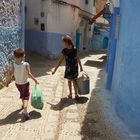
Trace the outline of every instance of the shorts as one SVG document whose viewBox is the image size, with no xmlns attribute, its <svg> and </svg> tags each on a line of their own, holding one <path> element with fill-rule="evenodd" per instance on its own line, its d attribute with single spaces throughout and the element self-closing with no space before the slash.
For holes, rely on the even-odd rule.
<svg viewBox="0 0 140 140">
<path fill-rule="evenodd" d="M 29 82 L 27 83 L 22 85 L 16 84 L 16 86 L 18 90 L 20 93 L 20 98 L 24 100 L 29 100 L 30 95 L 29 88 L 29 84 L 30 86 Z"/>
</svg>

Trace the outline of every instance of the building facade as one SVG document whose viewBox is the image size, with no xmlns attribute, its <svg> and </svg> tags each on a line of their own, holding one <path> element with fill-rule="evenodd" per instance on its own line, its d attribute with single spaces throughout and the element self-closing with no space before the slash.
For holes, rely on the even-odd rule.
<svg viewBox="0 0 140 140">
<path fill-rule="evenodd" d="M 96 0 L 96 12 L 99 13 L 104 7 L 107 1 L 108 0 Z"/>
<path fill-rule="evenodd" d="M 10 54 L 13 50 L 14 49 L 18 47 L 24 47 L 24 0 L 14 0 L 6 1 L 8 0 L 4 0 L 0 2 L 0 39 L 0 87 L 2 87 L 2 83 L 1 83 L 4 77 L 7 70 L 7 68 L 9 64 Z"/>
<path fill-rule="evenodd" d="M 34 51 L 46 56 L 48 55 L 51 57 L 56 58 L 59 54 L 61 51 L 63 47 L 61 41 L 61 39 L 62 35 L 66 34 L 70 34 L 72 36 L 76 46 L 80 50 L 86 49 L 90 49 L 90 45 L 92 34 L 93 25 L 91 25 L 90 26 L 88 18 L 95 14 L 95 5 L 94 0 L 62 0 L 26 0 L 26 9 L 25 7 L 26 13 L 26 49 L 29 50 Z"/>
<path fill-rule="evenodd" d="M 107 89 L 111 90 L 113 102 L 117 113 L 124 122 L 135 134 L 133 137 L 134 138 L 140 139 L 140 108 L 139 110 L 140 102 L 140 93 L 139 95 L 140 88 L 139 84 L 140 82 L 140 66 L 139 62 L 140 56 L 140 41 L 139 34 L 140 30 L 139 28 L 140 22 L 139 15 L 140 11 L 139 4 L 140 6 L 140 1 L 136 0 L 126 0 L 128 1 L 124 0 L 119 1 L 113 0 L 111 6 L 112 14 L 111 21 L 110 40 L 108 52 L 107 78 Z"/>
<path fill-rule="evenodd" d="M 110 28 L 106 27 L 101 26 L 103 27 L 95 25 L 93 33 L 92 44 L 92 50 L 96 50 L 95 51 L 103 49 L 107 49 L 109 40 L 109 29 Z"/>
</svg>

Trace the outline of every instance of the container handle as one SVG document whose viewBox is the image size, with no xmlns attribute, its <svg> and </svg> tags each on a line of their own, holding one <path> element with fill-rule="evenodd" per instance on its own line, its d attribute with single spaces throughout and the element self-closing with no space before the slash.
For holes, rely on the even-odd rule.
<svg viewBox="0 0 140 140">
<path fill-rule="evenodd" d="M 85 77 L 86 75 L 86 78 L 90 78 L 89 77 L 86 71 L 82 71 L 84 72 L 82 73 Z"/>
</svg>

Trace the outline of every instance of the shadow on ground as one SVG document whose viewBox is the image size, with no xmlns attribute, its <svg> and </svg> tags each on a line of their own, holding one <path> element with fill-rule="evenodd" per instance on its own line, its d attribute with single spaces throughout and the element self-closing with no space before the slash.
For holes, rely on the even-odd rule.
<svg viewBox="0 0 140 140">
<path fill-rule="evenodd" d="M 30 120 L 34 119 L 38 119 L 42 117 L 41 113 L 34 110 L 29 113 L 30 117 Z"/>
<path fill-rule="evenodd" d="M 79 99 L 75 100 L 76 99 L 71 99 L 64 97 L 66 98 L 62 98 L 58 104 L 54 104 L 56 105 L 51 104 L 51 109 L 56 111 L 60 111 L 67 107 L 68 107 L 74 104 L 83 104 L 87 102 L 88 100 L 88 98 L 86 97 L 79 97 Z"/>
<path fill-rule="evenodd" d="M 58 59 L 53 60 L 48 58 L 49 57 L 42 56 L 39 54 L 34 52 L 26 51 L 26 61 L 28 61 L 30 63 L 31 69 L 32 72 L 35 77 L 38 77 L 43 76 L 48 74 L 45 72 L 50 72 L 55 65 Z M 81 58 L 87 57 L 94 54 L 96 55 L 99 54 L 103 54 L 107 51 L 105 50 L 103 50 L 101 51 L 90 52 L 86 51 L 85 52 L 80 54 L 80 58 L 83 59 Z M 93 65 L 95 64 L 91 64 L 91 62 L 87 62 L 87 66 L 89 64 Z M 62 66 L 64 64 L 63 62 Z M 92 63 L 94 63 L 93 61 Z"/>
<path fill-rule="evenodd" d="M 51 60 L 46 57 L 42 56 L 39 54 L 32 52 L 27 52 L 26 55 L 26 61 L 28 61 L 30 63 L 31 69 L 32 72 L 35 77 L 38 77 L 42 76 L 47 75 L 47 72 L 50 72 L 55 65 L 55 62 L 56 64 L 57 60 Z"/>
<path fill-rule="evenodd" d="M 107 53 L 107 50 L 105 49 L 101 49 L 103 50 L 98 50 L 88 51 L 84 51 L 80 53 L 79 51 L 79 53 L 82 58 L 87 57 L 92 55 L 96 55 L 105 54 Z"/>
<path fill-rule="evenodd" d="M 87 66 L 100 68 L 104 67 L 102 66 L 106 64 L 107 56 L 105 55 L 106 56 L 101 56 L 103 57 L 99 58 L 99 61 L 89 60 L 83 65 Z M 101 62 L 101 60 L 102 60 L 102 61 Z"/>
<path fill-rule="evenodd" d="M 0 120 L 0 126 L 7 125 L 8 124 L 12 124 L 21 123 L 25 122 L 25 120 L 22 115 L 23 114 L 20 114 L 21 109 L 17 110 L 8 115 L 6 118 Z M 32 111 L 28 114 L 30 114 L 30 120 L 35 119 L 39 119 L 41 116 L 42 115 L 38 112 L 36 111 Z"/>
<path fill-rule="evenodd" d="M 102 89 L 106 87 L 104 87 L 105 75 L 105 70 L 104 70 L 106 62 L 106 55 L 98 59 L 98 61 L 88 61 L 84 64 L 87 66 L 100 68 L 100 70 L 97 79 L 95 87 L 92 91 L 91 93 L 91 97 L 89 100 L 88 106 L 87 108 L 85 117 L 83 123 L 82 122 L 81 135 L 83 136 L 83 140 L 97 140 L 95 139 L 104 140 L 119 140 L 121 139 L 117 139 L 117 135 L 111 128 L 107 123 L 104 116 L 104 112 L 102 107 L 102 103 L 99 95 L 102 91 Z M 97 54 L 105 54 L 101 52 Z M 99 61 L 104 60 L 101 62 Z"/>
</svg>

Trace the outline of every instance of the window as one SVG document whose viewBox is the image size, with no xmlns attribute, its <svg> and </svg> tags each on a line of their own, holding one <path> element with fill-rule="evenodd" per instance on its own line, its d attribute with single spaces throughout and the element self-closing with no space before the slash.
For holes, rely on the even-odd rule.
<svg viewBox="0 0 140 140">
<path fill-rule="evenodd" d="M 41 31 L 45 31 L 45 24 L 43 23 L 41 23 Z"/>
<path fill-rule="evenodd" d="M 38 18 L 34 18 L 34 24 L 37 25 L 39 24 L 39 19 Z"/>
<path fill-rule="evenodd" d="M 89 0 L 85 0 L 85 4 L 88 4 L 89 2 Z"/>
<path fill-rule="evenodd" d="M 43 13 L 42 11 L 40 14 L 41 17 L 44 17 L 45 15 L 44 11 Z"/>
<path fill-rule="evenodd" d="M 95 8 L 96 4 L 96 0 L 93 0 L 93 5 Z"/>
</svg>

